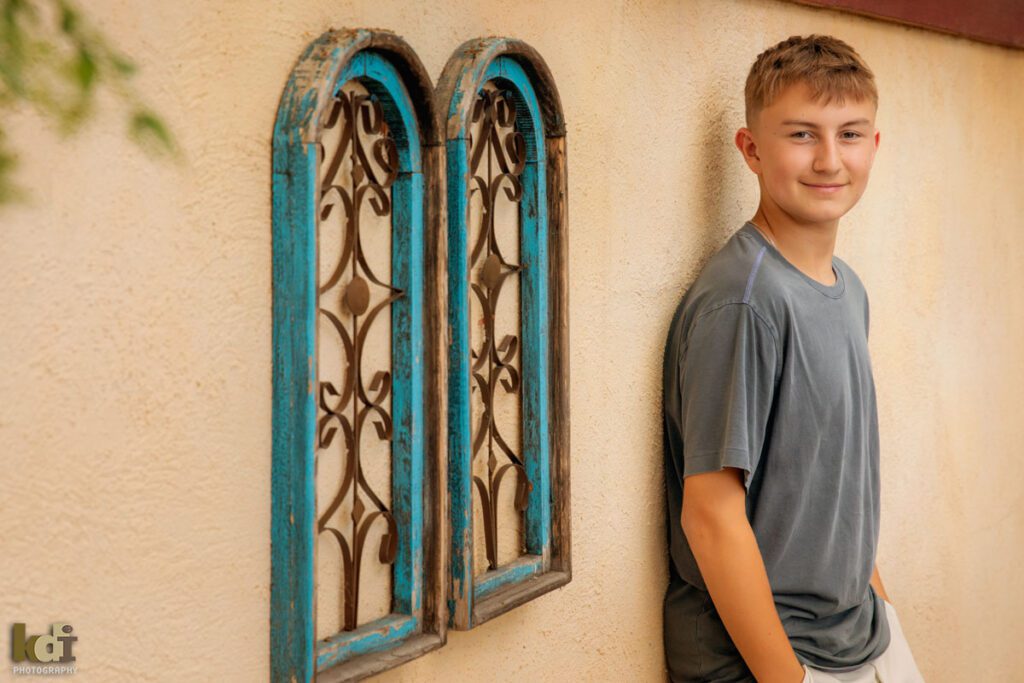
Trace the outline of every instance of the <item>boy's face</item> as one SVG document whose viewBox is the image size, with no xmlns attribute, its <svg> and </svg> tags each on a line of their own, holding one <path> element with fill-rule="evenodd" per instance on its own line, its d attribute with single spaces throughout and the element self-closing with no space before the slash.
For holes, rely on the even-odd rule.
<svg viewBox="0 0 1024 683">
<path fill-rule="evenodd" d="M 798 82 L 785 89 L 770 106 L 763 109 L 753 123 L 753 129 L 742 128 L 737 134 L 736 143 L 743 153 L 748 166 L 759 176 L 763 203 L 774 204 L 797 223 L 808 225 L 833 225 L 856 204 L 865 190 L 879 140 L 879 133 L 874 129 L 875 107 L 869 100 L 823 103 L 812 99 L 808 86 Z"/>
</svg>

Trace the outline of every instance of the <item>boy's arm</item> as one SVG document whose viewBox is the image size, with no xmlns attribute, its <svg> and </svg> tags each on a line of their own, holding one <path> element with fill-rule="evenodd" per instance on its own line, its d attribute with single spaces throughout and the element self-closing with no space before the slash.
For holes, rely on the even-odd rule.
<svg viewBox="0 0 1024 683">
<path fill-rule="evenodd" d="M 874 566 L 874 571 L 870 583 L 874 588 L 876 593 L 877 593 L 887 602 L 891 603 L 882 583 L 880 575 L 876 563 Z"/>
<path fill-rule="evenodd" d="M 759 683 L 801 683 L 804 679 L 804 671 L 792 648 L 777 612 L 763 560 L 745 510 L 746 493 L 742 480 L 743 470 L 731 466 L 717 471 L 692 475 L 685 478 L 681 524 L 713 602 L 729 634 L 751 672 Z"/>
</svg>

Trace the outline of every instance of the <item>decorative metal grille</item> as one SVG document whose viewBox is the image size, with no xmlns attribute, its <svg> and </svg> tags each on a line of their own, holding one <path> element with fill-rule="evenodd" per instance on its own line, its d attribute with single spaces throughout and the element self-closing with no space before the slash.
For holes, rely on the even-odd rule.
<svg viewBox="0 0 1024 683">
<path fill-rule="evenodd" d="M 475 461 L 486 453 L 486 479 L 474 474 L 473 480 L 482 508 L 488 570 L 498 568 L 499 496 L 501 486 L 509 474 L 515 474 L 514 510 L 521 515 L 527 510 L 531 486 L 522 457 L 502 434 L 496 415 L 496 394 L 499 385 L 521 403 L 521 375 L 515 364 L 521 345 L 519 330 L 509 333 L 500 331 L 497 313 L 499 297 L 510 278 L 515 278 L 517 287 L 524 265 L 513 262 L 502 253 L 495 223 L 497 204 L 502 192 L 508 201 L 519 203 L 523 194 L 521 177 L 526 161 L 526 144 L 522 134 L 515 127 L 515 110 L 511 92 L 484 88 L 477 93 L 470 119 L 478 133 L 475 140 L 468 135 L 471 177 L 469 193 L 471 200 L 476 194 L 482 206 L 481 227 L 470 254 L 471 289 L 479 303 L 483 321 L 484 335 L 480 346 L 471 350 L 472 392 L 478 393 L 483 408 L 473 429 L 472 456 Z M 518 225 L 514 239 L 519 240 Z"/>
<path fill-rule="evenodd" d="M 464 631 L 565 584 L 571 579 L 568 550 L 570 544 L 567 439 L 567 328 L 565 314 L 565 203 L 564 122 L 551 75 L 540 56 L 526 44 L 506 37 L 467 40 L 447 63 L 436 90 L 445 109 L 448 206 L 448 507 L 450 531 L 449 626 Z"/>
<path fill-rule="evenodd" d="M 334 537 L 343 560 L 344 616 L 343 630 L 350 631 L 357 628 L 362 559 L 368 536 L 375 523 L 384 528 L 376 557 L 381 563 L 393 564 L 397 553 L 398 531 L 394 516 L 364 476 L 363 451 L 364 438 L 375 438 L 383 442 L 392 440 L 393 424 L 387 401 L 393 384 L 390 368 L 373 371 L 368 384 L 363 366 L 367 336 L 379 315 L 405 293 L 375 275 L 360 238 L 360 214 L 367 203 L 379 218 L 391 215 L 390 187 L 397 176 L 399 165 L 397 148 L 385 121 L 381 104 L 371 95 L 339 89 L 334 97 L 323 125 L 325 132 L 341 126 L 339 141 L 326 166 L 324 147 L 318 144 L 321 173 L 318 218 L 326 222 L 334 211 L 343 211 L 343 237 L 336 265 L 318 289 L 321 303 L 319 313 L 336 333 L 344 355 L 340 385 L 321 376 L 318 389 L 319 400 L 317 465 L 321 456 L 339 452 L 327 450 L 339 434 L 344 438 L 342 480 L 329 505 L 318 518 L 317 532 Z M 340 298 L 339 316 L 323 305 L 325 299 Z M 374 290 L 384 295 L 371 307 Z M 367 432 L 368 421 L 373 423 L 374 432 Z M 321 261 L 332 255 L 320 254 Z"/>
<path fill-rule="evenodd" d="M 270 623 L 271 679 L 275 681 L 362 680 L 444 645 L 446 587 L 440 575 L 446 556 L 442 484 L 443 414 L 443 295 L 445 254 L 442 197 L 444 162 L 442 124 L 433 104 L 433 84 L 418 57 L 401 37 L 384 30 L 346 29 L 326 31 L 305 49 L 293 69 L 280 102 L 273 134 L 273 411 Z"/>
</svg>

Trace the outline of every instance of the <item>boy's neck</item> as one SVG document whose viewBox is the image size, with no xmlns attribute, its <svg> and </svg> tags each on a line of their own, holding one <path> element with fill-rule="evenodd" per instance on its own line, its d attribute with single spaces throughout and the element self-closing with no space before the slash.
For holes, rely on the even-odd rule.
<svg viewBox="0 0 1024 683">
<path fill-rule="evenodd" d="M 838 227 L 838 219 L 828 224 L 801 224 L 776 207 L 767 207 L 762 203 L 751 220 L 774 244 L 775 248 L 794 266 L 808 276 L 826 285 L 834 285 L 836 278 L 832 269 L 832 261 Z"/>
</svg>

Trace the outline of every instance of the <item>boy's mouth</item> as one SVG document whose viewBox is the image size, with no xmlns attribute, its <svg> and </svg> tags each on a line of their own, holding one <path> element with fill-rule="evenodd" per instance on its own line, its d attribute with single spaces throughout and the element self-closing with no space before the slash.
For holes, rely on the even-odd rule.
<svg viewBox="0 0 1024 683">
<path fill-rule="evenodd" d="M 845 184 L 822 184 L 800 183 L 817 192 L 828 194 L 835 193 L 847 185 Z"/>
</svg>

